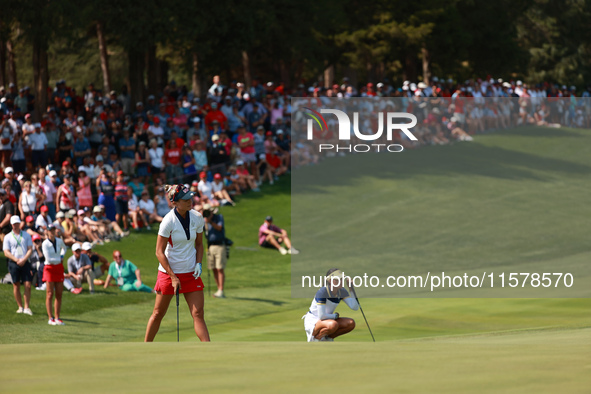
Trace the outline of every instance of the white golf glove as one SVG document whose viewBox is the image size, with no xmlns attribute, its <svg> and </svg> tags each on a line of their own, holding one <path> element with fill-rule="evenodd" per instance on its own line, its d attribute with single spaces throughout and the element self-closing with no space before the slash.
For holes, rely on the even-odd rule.
<svg viewBox="0 0 591 394">
<path fill-rule="evenodd" d="M 202 265 L 201 263 L 197 263 L 195 269 L 193 276 L 195 277 L 195 279 L 199 278 L 201 276 L 202 272 Z"/>
</svg>

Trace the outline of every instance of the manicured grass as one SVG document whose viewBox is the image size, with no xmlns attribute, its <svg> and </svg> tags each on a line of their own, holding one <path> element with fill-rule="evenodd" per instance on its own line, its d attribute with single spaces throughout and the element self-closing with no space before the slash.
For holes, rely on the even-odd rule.
<svg viewBox="0 0 591 394">
<path fill-rule="evenodd" d="M 332 343 L 306 344 L 301 317 L 309 307 L 313 291 L 293 292 L 289 282 L 301 272 L 300 262 L 324 272 L 327 265 L 353 268 L 363 273 L 369 254 L 386 244 L 395 252 L 379 249 L 380 259 L 368 259 L 379 268 L 424 268 L 429 266 L 483 269 L 531 269 L 577 267 L 588 270 L 591 253 L 588 195 L 591 186 L 591 135 L 586 130 L 523 128 L 477 137 L 475 142 L 443 147 L 428 147 L 398 155 L 380 155 L 326 160 L 321 170 L 313 167 L 300 170 L 312 177 L 302 188 L 294 174 L 293 200 L 289 176 L 283 178 L 273 187 L 263 187 L 263 193 L 244 195 L 235 208 L 223 208 L 228 235 L 235 243 L 227 270 L 227 299 L 206 298 L 206 318 L 214 344 L 198 344 L 186 305 L 181 302 L 181 345 L 176 344 L 176 322 L 173 302 L 154 344 L 101 344 L 88 342 L 141 342 L 153 304 L 154 295 L 123 293 L 114 288 L 77 296 L 65 293 L 63 315 L 66 327 L 48 327 L 42 292 L 33 291 L 33 317 L 17 314 L 10 286 L 0 286 L 0 363 L 1 391 L 61 391 L 65 386 L 47 378 L 56 370 L 64 371 L 64 381 L 90 391 L 120 391 L 206 390 L 220 392 L 315 392 L 340 386 L 353 391 L 428 392 L 586 392 L 591 384 L 590 298 L 504 298 L 390 299 L 362 297 L 362 305 L 378 343 L 373 344 L 361 314 L 341 306 L 338 311 L 357 320 L 356 330 Z M 145 284 L 153 286 L 156 278 L 155 229 L 96 249 L 108 257 L 116 247 L 141 269 Z M 257 230 L 266 215 L 272 215 L 279 226 L 292 229 L 295 246 L 303 251 L 290 265 L 290 257 L 257 246 Z M 24 365 L 35 365 L 36 374 L 19 375 Z M 346 176 L 338 176 L 349 159 L 361 165 L 347 168 Z M 579 276 L 580 283 L 587 284 L 589 277 Z M 334 178 L 319 177 L 332 171 Z M 333 380 L 329 370 L 339 371 Z"/>
</svg>

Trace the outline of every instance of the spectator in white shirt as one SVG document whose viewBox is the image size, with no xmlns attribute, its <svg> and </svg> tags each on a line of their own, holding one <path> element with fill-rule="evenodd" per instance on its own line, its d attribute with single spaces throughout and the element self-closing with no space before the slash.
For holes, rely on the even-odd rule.
<svg viewBox="0 0 591 394">
<path fill-rule="evenodd" d="M 220 205 L 219 201 L 214 198 L 212 184 L 206 180 L 207 176 L 206 172 L 200 172 L 200 180 L 198 184 L 198 189 L 200 196 L 200 200 L 203 204 L 207 203 L 213 206 L 218 206 Z"/>
<path fill-rule="evenodd" d="M 158 177 L 164 182 L 165 178 L 163 158 L 164 156 L 164 150 L 158 146 L 158 142 L 155 138 L 150 140 L 150 150 L 149 148 L 148 153 L 150 159 L 151 173 L 155 183 Z"/>
<path fill-rule="evenodd" d="M 217 173 L 214 176 L 214 181 L 211 185 L 214 197 L 218 199 L 224 204 L 224 200 L 230 205 L 235 206 L 234 202 L 225 188 L 221 174 Z"/>
<path fill-rule="evenodd" d="M 32 155 L 31 155 L 33 167 L 36 168 L 39 164 L 44 168 L 47 164 L 47 154 L 46 149 L 48 142 L 47 138 L 45 133 L 41 133 L 41 124 L 36 122 L 35 126 L 34 133 L 30 134 L 29 133 L 28 142 L 31 147 L 32 151 Z"/>
<path fill-rule="evenodd" d="M 132 226 L 136 231 L 140 231 L 140 225 L 139 227 L 140 222 L 147 230 L 151 230 L 151 228 L 145 220 L 144 215 L 141 214 L 141 210 L 139 206 L 139 202 L 132 189 L 128 187 L 128 212 L 129 216 L 132 220 Z"/>
<path fill-rule="evenodd" d="M 145 221 L 149 224 L 156 222 L 160 223 L 163 218 L 156 213 L 155 207 L 155 203 L 150 199 L 147 191 L 143 191 L 141 195 L 141 199 L 139 201 L 139 207 L 143 216 Z"/>
</svg>

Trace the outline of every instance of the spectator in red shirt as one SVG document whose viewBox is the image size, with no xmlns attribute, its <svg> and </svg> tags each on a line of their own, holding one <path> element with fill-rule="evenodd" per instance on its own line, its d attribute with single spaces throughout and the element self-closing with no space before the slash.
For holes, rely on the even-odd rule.
<svg viewBox="0 0 591 394">
<path fill-rule="evenodd" d="M 243 161 L 239 160 L 236 164 L 237 164 L 236 173 L 239 177 L 239 178 L 242 182 L 247 184 L 249 188 L 256 192 L 259 192 L 260 190 L 258 187 L 254 177 L 252 176 L 244 166 L 244 165 Z"/>
<path fill-rule="evenodd" d="M 211 128 L 211 124 L 215 119 L 219 122 L 223 130 L 227 130 L 227 119 L 223 112 L 218 109 L 218 104 L 214 102 L 210 103 L 211 108 L 211 112 L 210 110 L 205 117 L 205 124 L 208 130 Z"/>
<path fill-rule="evenodd" d="M 251 173 L 255 174 L 255 178 L 258 180 L 258 176 L 256 169 L 256 157 L 254 143 L 255 145 L 254 137 L 251 133 L 246 131 L 245 127 L 241 125 L 238 129 L 239 134 L 237 138 L 238 145 L 240 148 L 240 159 L 244 162 L 246 167 L 249 168 Z"/>
<path fill-rule="evenodd" d="M 169 146 L 165 153 L 165 170 L 168 184 L 172 184 L 181 182 L 183 174 L 183 171 L 180 165 L 182 150 L 177 144 L 176 139 L 171 139 L 169 142 Z"/>
</svg>

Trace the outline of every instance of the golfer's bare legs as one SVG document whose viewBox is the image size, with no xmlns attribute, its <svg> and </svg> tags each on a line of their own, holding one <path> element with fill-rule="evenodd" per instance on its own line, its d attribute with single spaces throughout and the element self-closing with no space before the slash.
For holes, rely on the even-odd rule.
<svg viewBox="0 0 591 394">
<path fill-rule="evenodd" d="M 185 298 L 191 312 L 193 318 L 195 331 L 201 342 L 209 342 L 210 338 L 206 324 L 204 320 L 204 298 L 203 291 L 194 291 L 196 292 L 184 293 Z"/>
<path fill-rule="evenodd" d="M 334 333 L 338 330 L 338 324 L 335 320 L 329 319 L 327 320 L 319 320 L 316 324 L 313 332 L 313 336 L 317 339 L 321 339 L 325 336 L 328 336 Z"/>
<path fill-rule="evenodd" d="M 341 335 L 343 335 L 351 331 L 355 328 L 355 322 L 353 319 L 349 318 L 340 318 L 336 320 L 336 321 L 338 325 L 338 328 L 334 333 L 327 335 L 331 338 L 335 338 Z"/>
<path fill-rule="evenodd" d="M 145 342 L 152 342 L 158 331 L 162 320 L 166 313 L 169 306 L 170 302 L 174 295 L 164 295 L 160 293 L 157 293 L 153 312 L 149 320 L 146 331 L 145 338 Z"/>
</svg>

